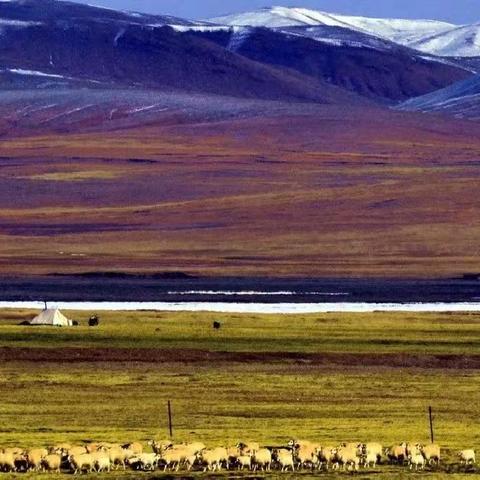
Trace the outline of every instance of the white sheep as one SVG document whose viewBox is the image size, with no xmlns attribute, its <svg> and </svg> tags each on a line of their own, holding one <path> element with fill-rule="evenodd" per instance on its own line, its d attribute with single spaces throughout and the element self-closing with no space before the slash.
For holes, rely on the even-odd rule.
<svg viewBox="0 0 480 480">
<path fill-rule="evenodd" d="M 459 457 L 460 461 L 461 464 L 466 466 L 468 465 L 472 465 L 476 463 L 475 451 L 473 449 L 469 449 L 467 450 L 463 450 L 458 452 L 457 455 Z"/>
<path fill-rule="evenodd" d="M 425 467 L 426 462 L 424 456 L 420 453 L 414 453 L 416 454 L 411 454 L 408 458 L 410 469 L 413 469 L 414 466 L 416 471 L 420 468 L 422 471 Z"/>
</svg>

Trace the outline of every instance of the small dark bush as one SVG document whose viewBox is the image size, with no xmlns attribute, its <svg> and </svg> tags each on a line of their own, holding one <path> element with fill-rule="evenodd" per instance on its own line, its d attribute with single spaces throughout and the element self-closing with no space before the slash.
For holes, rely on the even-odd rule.
<svg viewBox="0 0 480 480">
<path fill-rule="evenodd" d="M 219 329 L 221 328 L 221 323 L 217 321 L 214 321 L 213 324 L 213 328 L 218 330 Z"/>
<path fill-rule="evenodd" d="M 90 317 L 88 323 L 90 327 L 98 326 L 99 324 L 99 317 L 96 315 L 94 315 Z"/>
<path fill-rule="evenodd" d="M 75 320 L 72 321 L 72 326 L 79 326 L 79 322 Z"/>
</svg>

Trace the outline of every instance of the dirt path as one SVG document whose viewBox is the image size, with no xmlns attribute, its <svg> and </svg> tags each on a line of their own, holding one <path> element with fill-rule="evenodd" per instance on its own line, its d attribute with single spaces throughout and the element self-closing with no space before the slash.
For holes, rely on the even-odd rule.
<svg viewBox="0 0 480 480">
<path fill-rule="evenodd" d="M 317 353 L 310 354 L 302 353 L 276 352 L 228 352 L 187 349 L 157 349 L 111 348 L 19 348 L 2 347 L 0 351 L 0 361 L 65 362 L 75 363 L 80 362 L 138 362 L 151 363 L 174 362 L 192 363 L 211 362 L 260 363 L 292 363 L 325 366 L 365 366 L 378 367 L 444 369 L 480 369 L 480 355 L 473 355 L 389 354 Z"/>
</svg>

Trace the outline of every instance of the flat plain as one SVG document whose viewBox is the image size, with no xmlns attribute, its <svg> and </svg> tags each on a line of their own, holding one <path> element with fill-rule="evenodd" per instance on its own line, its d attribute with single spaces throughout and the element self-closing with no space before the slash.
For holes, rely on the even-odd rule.
<svg viewBox="0 0 480 480">
<path fill-rule="evenodd" d="M 78 125 L 74 131 L 16 131 L 3 137 L 0 147 L 0 242 L 0 274 L 11 275 L 112 271 L 132 273 L 176 271 L 209 276 L 271 276 L 417 278 L 444 278 L 479 272 L 478 250 L 480 202 L 478 194 L 480 131 L 479 123 L 437 116 L 386 111 L 379 109 L 304 105 L 289 110 L 252 114 L 247 118 L 178 118 L 174 121 L 107 131 L 88 130 L 89 125 Z"/>
<path fill-rule="evenodd" d="M 461 473 L 453 455 L 460 448 L 480 448 L 480 314 L 423 314 L 407 313 L 292 315 L 245 315 L 200 313 L 120 312 L 102 312 L 99 327 L 87 327 L 85 312 L 67 312 L 70 317 L 80 321 L 80 326 L 68 329 L 18 326 L 18 322 L 34 317 L 33 311 L 3 310 L 0 314 L 0 446 L 39 446 L 61 441 L 142 441 L 168 437 L 166 403 L 171 400 L 173 408 L 174 437 L 176 441 L 202 440 L 210 446 L 227 445 L 243 440 L 256 440 L 267 445 L 282 445 L 291 438 L 304 438 L 335 445 L 342 441 L 378 441 L 387 446 L 402 441 L 429 442 L 427 407 L 433 406 L 436 440 L 446 452 L 441 470 L 412 475 L 416 478 L 471 478 L 475 471 Z M 357 476 L 361 478 L 404 478 L 410 475 L 406 469 L 384 465 Z M 117 472 L 115 478 L 135 478 L 140 474 Z M 309 478 L 312 474 L 306 472 L 281 478 Z M 219 330 L 212 329 L 214 319 L 222 324 Z M 335 478 L 344 473 L 320 475 Z"/>
</svg>

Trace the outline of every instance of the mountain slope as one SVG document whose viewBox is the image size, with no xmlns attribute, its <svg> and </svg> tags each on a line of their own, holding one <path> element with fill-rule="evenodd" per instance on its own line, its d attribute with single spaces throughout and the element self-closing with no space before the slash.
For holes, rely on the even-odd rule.
<svg viewBox="0 0 480 480">
<path fill-rule="evenodd" d="M 40 77 L 43 85 L 46 78 L 57 81 L 63 76 L 63 83 L 76 82 L 100 83 L 111 87 L 150 88 L 231 95 L 239 97 L 328 102 L 344 101 L 345 93 L 324 82 L 315 81 L 296 72 L 277 69 L 269 65 L 263 65 L 229 51 L 212 42 L 185 33 L 177 32 L 167 26 L 138 23 L 138 19 L 144 22 L 146 18 L 66 2 L 47 0 L 27 0 L 20 2 L 0 2 L 0 18 L 9 18 L 1 27 L 2 37 L 0 44 L 0 69 L 7 73 L 24 72 L 18 79 L 22 84 L 29 71 L 31 77 Z M 147 17 L 148 21 L 159 21 L 158 17 Z"/>
<path fill-rule="evenodd" d="M 290 69 L 324 82 L 328 82 L 360 95 L 384 102 L 394 102 L 421 95 L 446 86 L 470 76 L 471 72 L 455 66 L 425 58 L 416 52 L 387 41 L 339 27 L 293 27 L 285 31 L 263 28 L 239 27 L 227 32 L 216 31 L 208 32 L 195 30 L 192 35 L 201 36 L 217 43 L 222 46 L 259 63 Z M 313 35 L 316 39 L 309 38 L 302 32 L 305 28 L 309 30 L 308 34 Z"/>
<path fill-rule="evenodd" d="M 480 119 L 480 77 L 479 75 L 461 82 L 456 83 L 448 87 L 420 97 L 411 99 L 397 106 L 399 110 L 444 113 L 462 118 L 476 119 Z"/>
</svg>

